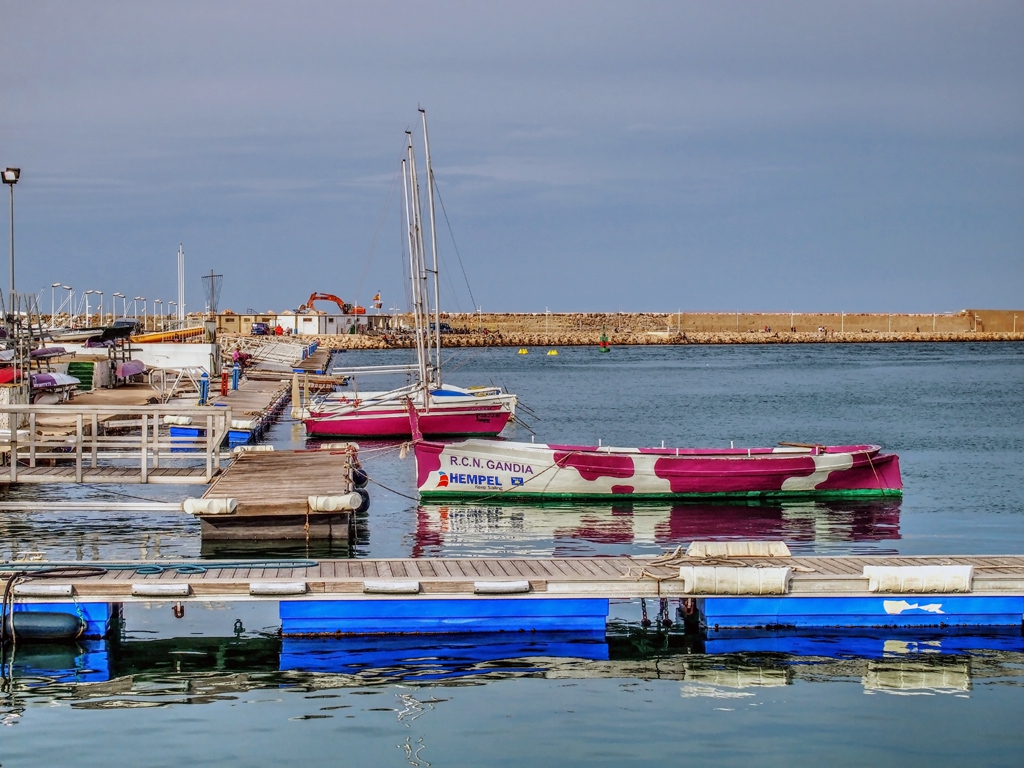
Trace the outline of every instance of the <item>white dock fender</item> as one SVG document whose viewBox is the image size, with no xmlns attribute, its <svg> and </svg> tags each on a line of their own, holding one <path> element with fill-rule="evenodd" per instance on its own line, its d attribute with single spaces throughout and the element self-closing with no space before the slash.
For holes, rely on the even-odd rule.
<svg viewBox="0 0 1024 768">
<path fill-rule="evenodd" d="M 421 590 L 421 586 L 419 581 L 411 580 L 404 580 L 400 581 L 391 579 L 384 580 L 381 579 L 377 580 L 364 580 L 363 585 L 363 592 L 370 594 L 418 594 Z"/>
<path fill-rule="evenodd" d="M 784 541 L 747 541 L 713 542 L 695 541 L 690 544 L 685 553 L 687 557 L 700 558 L 757 557 L 791 557 L 791 552 Z"/>
<path fill-rule="evenodd" d="M 164 424 L 180 426 L 188 426 L 193 424 L 193 420 L 191 416 L 167 414 L 163 418 Z"/>
<path fill-rule="evenodd" d="M 72 597 L 74 593 L 73 585 L 69 584 L 55 584 L 49 583 L 27 582 L 29 583 L 15 584 L 13 591 L 15 596 L 20 597 Z"/>
<path fill-rule="evenodd" d="M 530 591 L 530 584 L 528 580 L 518 580 L 514 581 L 478 581 L 474 582 L 474 593 L 479 594 L 504 594 L 527 593 Z"/>
<path fill-rule="evenodd" d="M 271 452 L 275 450 L 274 445 L 259 444 L 261 445 L 243 445 L 237 446 L 232 449 L 232 453 L 236 455 L 241 453 L 250 452 Z"/>
<path fill-rule="evenodd" d="M 307 594 L 308 588 L 306 581 L 296 581 L 294 582 L 253 582 L 249 584 L 249 594 L 255 596 L 273 596 Z"/>
<path fill-rule="evenodd" d="M 146 597 L 186 597 L 191 595 L 191 586 L 187 583 L 136 583 L 132 585 L 132 595 Z"/>
<path fill-rule="evenodd" d="M 869 580 L 868 592 L 899 593 L 963 593 L 972 592 L 973 565 L 927 565 L 925 566 L 863 566 L 863 576 Z"/>
<path fill-rule="evenodd" d="M 726 595 L 772 595 L 787 594 L 792 571 L 790 567 L 757 568 L 737 566 L 681 566 L 679 575 L 684 584 L 683 592 L 687 594 Z"/>
<path fill-rule="evenodd" d="M 333 512 L 347 510 L 349 511 L 358 509 L 363 499 L 356 493 L 320 496 L 308 496 L 307 503 L 311 512 Z"/>
<path fill-rule="evenodd" d="M 182 505 L 184 511 L 189 514 L 194 515 L 220 515 L 233 514 L 237 508 L 238 504 L 237 500 L 233 498 L 189 498 L 184 501 Z"/>
<path fill-rule="evenodd" d="M 348 442 L 328 442 L 324 443 L 321 443 L 317 446 L 320 451 L 349 451 L 358 452 L 360 446 L 356 443 Z"/>
<path fill-rule="evenodd" d="M 230 429 L 241 430 L 252 430 L 255 425 L 254 421 L 250 419 L 231 419 Z"/>
</svg>

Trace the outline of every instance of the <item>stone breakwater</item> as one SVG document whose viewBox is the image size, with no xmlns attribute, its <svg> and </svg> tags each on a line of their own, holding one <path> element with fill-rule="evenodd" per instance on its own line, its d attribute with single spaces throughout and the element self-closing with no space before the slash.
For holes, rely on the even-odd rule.
<svg viewBox="0 0 1024 768">
<path fill-rule="evenodd" d="M 814 333 L 781 331 L 761 332 L 722 332 L 606 331 L 611 346 L 671 345 L 784 344 L 938 342 L 971 342 L 1024 341 L 1024 333 L 960 332 L 956 333 L 906 332 L 836 332 Z M 541 347 L 597 346 L 601 331 L 548 333 L 512 332 L 443 334 L 442 345 L 447 348 L 464 347 L 511 347 L 518 348 Z M 303 336 L 302 341 L 319 339 L 321 346 L 332 349 L 397 349 L 414 347 L 413 335 L 406 333 L 380 333 L 378 334 Z M 232 335 L 225 334 L 220 337 L 225 349 L 233 350 Z"/>
</svg>

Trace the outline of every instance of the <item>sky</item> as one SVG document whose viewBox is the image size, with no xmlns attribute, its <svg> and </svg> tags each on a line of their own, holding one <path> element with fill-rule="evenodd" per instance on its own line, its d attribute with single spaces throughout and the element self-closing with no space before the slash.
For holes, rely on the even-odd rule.
<svg viewBox="0 0 1024 768">
<path fill-rule="evenodd" d="M 1024 4 L 1017 2 L 685 2 L 532 2 L 302 2 L 68 2 L 0 0 L 0 165 L 23 169 L 14 194 L 17 289 L 37 293 L 46 312 L 54 282 L 72 286 L 77 302 L 86 290 L 146 297 L 149 309 L 176 298 L 176 251 L 184 246 L 188 308 L 203 309 L 202 273 L 223 274 L 221 309 L 293 310 L 316 290 L 366 305 L 379 290 L 385 307 L 407 307 L 399 167 L 408 128 L 423 159 L 418 106 L 427 110 L 433 167 L 440 195 L 438 238 L 445 311 L 766 311 L 947 312 L 967 308 L 1024 308 Z M 0 266 L 9 236 L 8 213 L 0 219 Z"/>
</svg>

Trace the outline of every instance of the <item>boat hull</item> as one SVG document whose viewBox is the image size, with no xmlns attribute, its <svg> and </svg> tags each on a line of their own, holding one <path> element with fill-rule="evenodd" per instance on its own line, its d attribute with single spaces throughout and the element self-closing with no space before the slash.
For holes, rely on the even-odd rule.
<svg viewBox="0 0 1024 768">
<path fill-rule="evenodd" d="M 897 455 L 881 453 L 878 446 L 849 446 L 707 450 L 701 449 L 673 449 L 603 448 L 469 440 L 456 443 L 416 442 L 417 487 L 422 498 L 435 500 L 479 498 L 574 500 L 617 498 L 643 500 L 674 499 L 751 500 L 901 496 L 902 484 Z"/>
<path fill-rule="evenodd" d="M 311 436 L 322 436 L 373 439 L 412 437 L 412 430 L 409 416 L 406 411 L 389 409 L 361 412 L 340 416 L 315 416 L 305 421 L 307 434 Z M 429 412 L 423 411 L 418 413 L 419 428 L 423 435 L 444 436 L 498 435 L 504 428 L 513 414 L 499 405 L 485 408 L 469 409 L 433 409 Z"/>
<path fill-rule="evenodd" d="M 428 407 L 424 407 L 422 395 L 410 397 L 396 397 L 388 393 L 366 393 L 359 398 L 343 393 L 335 393 L 309 406 L 310 416 L 305 421 L 307 435 L 366 439 L 411 438 L 415 421 L 422 436 L 443 437 L 494 436 L 501 432 L 514 414 L 516 399 L 514 395 L 490 392 L 475 394 L 461 390 L 454 394 L 430 394 Z"/>
</svg>

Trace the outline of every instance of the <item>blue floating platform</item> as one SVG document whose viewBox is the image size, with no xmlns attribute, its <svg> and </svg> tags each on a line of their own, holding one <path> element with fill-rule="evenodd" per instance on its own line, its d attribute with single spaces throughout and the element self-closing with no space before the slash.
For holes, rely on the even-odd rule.
<svg viewBox="0 0 1024 768">
<path fill-rule="evenodd" d="M 1003 596 L 925 594 L 921 595 L 890 595 L 873 597 L 799 597 L 707 598 L 697 601 L 706 625 L 711 628 L 790 627 L 803 628 L 858 627 L 936 627 L 957 626 L 978 627 L 1021 626 L 1024 619 L 1024 596 Z"/>
<path fill-rule="evenodd" d="M 605 599 L 419 599 L 311 601 L 281 601 L 280 608 L 283 635 L 290 636 L 394 634 L 539 631 L 548 632 L 604 632 L 608 613 L 609 601 Z"/>
</svg>

